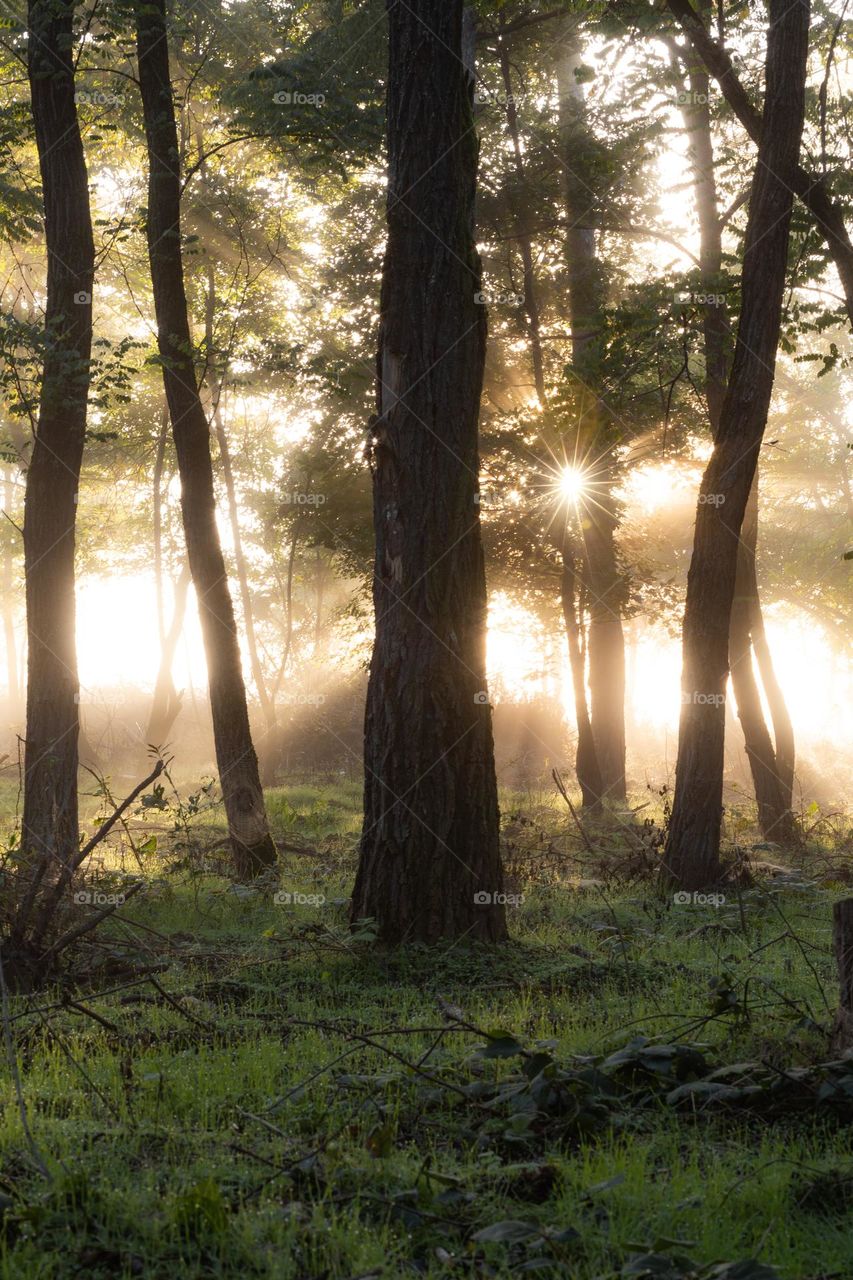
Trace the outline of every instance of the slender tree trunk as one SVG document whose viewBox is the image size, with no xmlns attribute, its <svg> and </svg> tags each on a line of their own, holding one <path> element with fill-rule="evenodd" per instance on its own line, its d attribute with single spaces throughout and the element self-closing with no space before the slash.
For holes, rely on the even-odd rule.
<svg viewBox="0 0 853 1280">
<path fill-rule="evenodd" d="M 155 581 L 158 632 L 161 648 L 166 635 L 165 614 L 163 554 L 163 523 L 162 484 L 165 461 L 165 454 L 169 424 L 168 404 L 164 403 L 156 444 L 152 482 L 153 541 L 153 562 Z"/>
<path fill-rule="evenodd" d="M 137 53 L 150 169 L 147 229 L 159 348 L 181 482 L 181 503 L 189 564 L 198 599 L 206 655 L 216 755 L 230 835 L 238 875 L 255 875 L 276 862 L 276 851 L 268 827 L 255 750 L 252 742 L 236 625 L 217 525 L 209 429 L 199 392 L 193 356 L 183 272 L 180 225 L 181 181 L 178 160 L 178 142 L 169 60 L 164 0 L 153 0 L 137 7 Z"/>
<path fill-rule="evenodd" d="M 389 2 L 390 64 L 387 107 L 389 172 L 388 235 L 382 286 L 378 364 L 378 417 L 374 420 L 370 455 L 374 490 L 376 635 L 368 688 L 365 730 L 365 817 L 351 917 L 375 917 L 381 940 L 390 943 L 467 937 L 496 940 L 506 937 L 491 715 L 485 676 L 486 592 L 478 506 L 478 417 L 485 357 L 486 315 L 474 299 L 482 284 L 472 228 L 478 149 L 472 126 L 473 74 L 462 61 L 463 0 L 413 0 L 405 5 Z"/>
<path fill-rule="evenodd" d="M 730 55 L 711 35 L 689 0 L 667 0 L 667 5 L 708 70 L 717 82 L 730 107 L 752 140 L 758 145 L 762 134 L 762 118 L 736 74 Z M 792 188 L 810 212 L 825 241 L 838 272 L 844 292 L 848 316 L 853 324 L 853 247 L 845 223 L 844 207 L 832 199 L 823 177 L 809 172 L 798 164 L 793 171 Z"/>
<path fill-rule="evenodd" d="M 561 603 L 567 639 L 577 731 L 576 773 L 584 807 L 594 811 L 600 809 L 603 786 L 587 703 L 585 660 L 581 639 L 581 612 L 578 588 L 579 584 L 575 558 L 567 538 L 562 550 Z"/>
<path fill-rule="evenodd" d="M 4 641 L 6 646 L 6 668 L 10 712 L 12 720 L 17 721 L 20 710 L 20 692 L 14 617 L 14 549 L 10 543 L 3 552 L 2 582 L 0 589 L 2 596 Z M 4 470 L 4 508 L 7 513 L 13 512 L 14 488 L 11 469 L 7 466 Z"/>
<path fill-rule="evenodd" d="M 56 878 L 78 847 L 78 680 L 75 634 L 75 532 L 79 479 L 83 453 L 90 372 L 94 251 L 86 166 L 75 102 L 71 0 L 29 0 L 28 72 L 43 192 L 48 267 L 45 318 L 46 341 L 37 428 L 26 481 L 24 535 L 28 645 L 27 715 L 22 843 L 25 857 L 33 867 L 29 906 L 39 882 Z M 27 924 L 25 912 L 19 919 L 19 933 Z"/>
<path fill-rule="evenodd" d="M 168 404 L 164 404 L 162 419 L 156 443 L 152 483 L 153 537 L 153 557 L 160 658 L 145 740 L 147 744 L 160 748 L 164 746 L 181 707 L 181 698 L 174 684 L 172 674 L 175 652 L 184 624 L 189 583 L 191 579 L 188 565 L 184 566 L 175 585 L 173 614 L 170 628 L 166 628 L 163 550 L 163 523 L 162 484 L 169 424 Z"/>
<path fill-rule="evenodd" d="M 621 804 L 626 801 L 625 646 L 622 616 L 624 585 L 617 563 L 615 540 L 617 521 L 610 454 L 609 415 L 600 394 L 599 362 L 604 290 L 602 267 L 597 257 L 590 205 L 593 177 L 584 178 L 589 140 L 583 93 L 574 72 L 581 62 L 573 24 L 568 25 L 558 61 L 561 146 L 564 156 L 564 195 L 568 224 L 567 238 L 568 290 L 572 337 L 572 368 L 578 400 L 576 458 L 593 473 L 594 497 L 580 503 L 584 549 L 583 570 L 589 603 L 589 664 L 590 718 L 604 797 Z"/>
<path fill-rule="evenodd" d="M 796 835 L 790 810 L 793 779 L 793 732 L 778 684 L 775 702 L 785 710 L 780 719 L 783 741 L 790 746 L 785 758 L 790 761 L 791 784 L 786 788 L 765 718 L 753 660 L 752 624 L 762 625 L 756 566 L 758 523 L 758 474 L 756 470 L 740 538 L 735 594 L 731 618 L 729 654 L 732 684 L 756 798 L 760 830 L 765 838 L 790 843 Z M 687 90 L 683 98 L 682 113 L 691 144 L 691 155 L 700 231 L 700 261 L 703 295 L 703 325 L 706 373 L 705 386 L 712 436 L 718 435 L 726 383 L 728 323 L 722 288 L 722 226 L 719 218 L 709 103 L 710 80 L 707 70 L 693 49 L 687 46 Z M 711 4 L 703 3 L 703 16 L 707 17 Z M 784 738 L 786 717 L 791 737 Z"/>
<path fill-rule="evenodd" d="M 753 647 L 773 724 L 776 759 L 776 772 L 780 785 L 782 803 L 785 810 L 793 810 L 793 794 L 796 757 L 793 725 L 783 692 L 777 678 L 765 632 L 763 615 L 757 590 L 753 590 L 751 597 L 750 628 Z M 802 835 L 794 828 L 793 838 L 798 841 Z"/>
<path fill-rule="evenodd" d="M 170 732 L 182 707 L 182 698 L 175 686 L 172 672 L 177 645 L 183 630 L 186 613 L 187 598 L 191 577 L 189 565 L 185 564 L 175 585 L 174 603 L 171 625 L 162 637 L 160 661 L 146 736 L 146 742 L 159 750 L 165 746 Z"/>
<path fill-rule="evenodd" d="M 265 735 L 271 742 L 275 734 L 276 723 L 275 708 L 268 692 L 257 641 L 253 605 L 246 558 L 243 546 L 235 479 L 230 449 L 222 412 L 223 381 L 211 371 L 208 376 L 213 421 L 225 484 L 238 584 L 251 671 L 265 723 Z M 215 278 L 212 264 L 208 264 L 206 310 L 206 338 L 208 353 L 213 351 L 213 326 L 216 306 Z"/>
<path fill-rule="evenodd" d="M 725 692 L 728 674 L 728 638 L 738 559 L 739 537 L 769 409 L 781 319 L 792 204 L 792 183 L 802 134 L 809 17 L 809 0 L 771 0 L 769 10 L 765 105 L 758 160 L 753 180 L 742 273 L 742 305 L 734 359 L 714 449 L 702 481 L 683 628 L 682 706 L 674 803 L 662 874 L 686 889 L 700 889 L 718 878 L 724 754 Z"/>
<path fill-rule="evenodd" d="M 525 171 L 513 89 L 509 50 L 506 40 L 501 38 L 497 44 L 506 100 L 507 125 L 512 144 L 518 190 L 513 203 L 517 237 L 524 272 L 524 305 L 528 323 L 535 390 L 540 406 L 544 407 L 546 399 L 543 350 L 541 340 L 539 307 L 536 293 L 534 261 L 532 240 L 526 226 L 526 219 L 530 211 L 529 202 L 525 197 Z"/>
</svg>

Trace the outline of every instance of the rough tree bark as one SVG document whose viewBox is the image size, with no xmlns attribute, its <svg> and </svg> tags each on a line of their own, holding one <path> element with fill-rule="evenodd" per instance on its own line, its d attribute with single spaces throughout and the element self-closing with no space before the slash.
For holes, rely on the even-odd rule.
<svg viewBox="0 0 853 1280">
<path fill-rule="evenodd" d="M 147 233 L 160 356 L 181 482 L 181 504 L 189 565 L 198 600 L 205 649 L 217 763 L 237 873 L 242 876 L 256 875 L 276 862 L 276 849 L 269 832 L 249 718 L 234 612 L 217 526 L 209 427 L 200 396 L 194 362 L 184 281 L 180 224 L 181 177 L 164 0 L 148 0 L 136 8 L 138 65 L 149 162 Z"/>
<path fill-rule="evenodd" d="M 28 650 L 24 802 L 22 844 L 32 875 L 27 902 L 32 906 L 38 882 L 55 879 L 78 848 L 78 782 L 79 686 L 76 655 L 74 558 L 78 484 L 83 454 L 90 373 L 94 249 L 85 158 L 75 103 L 73 48 L 73 0 L 29 0 L 28 73 L 43 192 L 47 256 L 46 341 L 36 433 L 26 481 L 24 532 Z M 26 910 L 18 917 L 18 934 L 27 926 Z"/>
<path fill-rule="evenodd" d="M 369 678 L 365 727 L 365 816 L 351 918 L 373 917 L 385 943 L 465 937 L 499 941 L 506 936 L 491 717 L 485 678 L 486 592 L 478 506 L 478 417 L 485 356 L 486 314 L 475 298 L 482 286 L 473 229 L 478 144 L 472 128 L 473 75 L 462 61 L 463 0 L 413 0 L 405 5 L 389 3 L 390 61 L 387 98 L 389 184 L 387 210 L 388 236 L 382 282 L 378 363 L 378 414 L 372 423 L 370 457 L 374 491 L 376 636 Z"/>
<path fill-rule="evenodd" d="M 722 802 L 725 693 L 728 675 L 728 636 L 738 559 L 739 537 L 769 409 L 781 319 L 792 206 L 792 183 L 797 164 L 803 124 L 809 16 L 809 0 L 772 0 L 769 7 L 765 104 L 758 158 L 752 186 L 742 274 L 742 304 L 733 364 L 713 452 L 701 485 L 683 628 L 682 707 L 673 809 L 661 877 L 688 890 L 703 888 L 720 877 L 719 848 Z"/>
<path fill-rule="evenodd" d="M 762 677 L 766 668 L 771 682 L 775 679 L 764 636 L 756 566 L 758 529 L 758 472 L 757 468 L 740 536 L 735 592 L 730 623 L 729 656 L 732 685 L 756 799 L 759 824 L 764 838 L 790 844 L 797 839 L 791 808 L 794 764 L 792 727 L 778 682 L 775 687 L 773 721 L 777 736 L 778 756 L 765 719 L 753 659 L 753 627 L 759 630 L 764 643 L 765 668 L 759 667 Z M 702 280 L 703 339 L 705 360 L 705 391 L 713 439 L 719 432 L 728 361 L 728 319 L 722 289 L 722 223 L 719 213 L 709 100 L 710 77 L 705 66 L 690 45 L 685 53 L 674 48 L 673 59 L 685 58 L 688 76 L 682 99 L 682 114 L 691 145 L 690 154 L 700 233 L 700 269 Z M 700 5 L 704 18 L 710 10 L 710 3 L 706 0 Z"/>
<path fill-rule="evenodd" d="M 584 555 L 582 572 L 589 602 L 589 715 L 604 798 L 623 804 L 626 798 L 625 677 L 625 645 L 622 612 L 624 586 L 616 558 L 615 533 L 617 521 L 609 437 L 609 414 L 600 394 L 599 362 L 604 286 L 601 264 L 597 257 L 590 205 L 593 178 L 585 178 L 584 152 L 588 144 L 583 91 L 574 73 L 581 61 L 573 22 L 565 30 L 558 61 L 558 82 L 564 197 L 568 226 L 566 238 L 569 307 L 572 338 L 572 371 L 576 379 L 578 396 L 576 457 L 593 471 L 593 495 L 579 504 Z"/>
</svg>

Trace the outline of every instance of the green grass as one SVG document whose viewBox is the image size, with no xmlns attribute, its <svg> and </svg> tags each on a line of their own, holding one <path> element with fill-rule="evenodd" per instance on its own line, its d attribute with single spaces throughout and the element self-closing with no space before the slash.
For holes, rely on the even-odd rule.
<svg viewBox="0 0 853 1280">
<path fill-rule="evenodd" d="M 32 1137 L 53 1178 L 48 1182 L 35 1171 L 8 1070 L 1 1076 L 0 1187 L 9 1197 L 1 1277 L 208 1276 L 307 1278 L 559 1275 L 585 1280 L 618 1274 L 629 1258 L 663 1237 L 687 1243 L 660 1247 L 703 1264 L 757 1257 L 786 1280 L 853 1275 L 853 1156 L 850 1131 L 817 1109 L 767 1122 L 748 1112 L 692 1114 L 632 1093 L 585 1135 L 562 1121 L 513 1142 L 496 1112 L 457 1092 L 518 1070 L 518 1060 L 476 1058 L 483 1035 L 446 1024 L 441 1003 L 456 1006 L 473 1027 L 504 1031 L 528 1047 L 545 1040 L 556 1063 L 609 1053 L 640 1033 L 654 1040 L 702 1043 L 715 1063 L 761 1059 L 779 1071 L 827 1058 L 826 1033 L 837 994 L 830 945 L 832 901 L 845 891 L 839 882 L 805 876 L 732 893 L 724 906 L 661 904 L 643 879 L 577 889 L 571 881 L 592 872 L 562 814 L 544 799 L 524 840 L 515 832 L 514 887 L 525 899 L 511 914 L 513 942 L 501 948 L 447 946 L 386 954 L 349 937 L 345 907 L 359 818 L 357 786 L 277 788 L 268 800 L 279 837 L 312 851 L 283 855 L 281 886 L 327 899 L 322 906 L 276 905 L 270 895 L 235 894 L 226 879 L 189 868 L 169 873 L 150 855 L 151 891 L 126 909 L 143 930 L 117 923 L 76 958 L 87 970 L 72 996 L 103 1021 L 60 1003 L 58 991 L 12 1000 L 16 1051 Z M 516 1241 L 474 1240 L 476 1233 L 510 1219 L 530 1226 Z M 618 837 L 601 835 L 608 859 L 618 858 Z M 217 830 L 212 814 L 190 825 Z M 547 1259 L 536 1272 L 519 1269 L 535 1258 Z"/>
</svg>

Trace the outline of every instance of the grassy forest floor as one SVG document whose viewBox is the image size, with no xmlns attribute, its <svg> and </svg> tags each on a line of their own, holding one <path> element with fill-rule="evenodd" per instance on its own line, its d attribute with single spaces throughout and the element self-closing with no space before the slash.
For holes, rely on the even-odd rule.
<svg viewBox="0 0 853 1280">
<path fill-rule="evenodd" d="M 147 887 L 75 955 L 75 985 L 10 998 L 8 1012 L 32 1142 L 28 1144 L 8 1062 L 4 1061 L 0 1159 L 1 1277 L 238 1277 L 323 1278 L 429 1276 L 708 1277 L 754 1280 L 853 1277 L 853 1061 L 831 1064 L 827 1035 L 838 994 L 831 941 L 832 902 L 852 890 L 853 852 L 836 819 L 812 821 L 808 853 L 793 860 L 764 847 L 751 855 L 778 865 L 734 876 L 722 903 L 660 901 L 651 875 L 661 831 L 646 809 L 625 822 L 579 830 L 558 796 L 503 796 L 508 891 L 524 899 L 509 910 L 513 942 L 501 948 L 453 946 L 382 953 L 347 928 L 346 899 L 353 875 L 360 797 L 355 784 L 277 788 L 268 799 L 282 854 L 281 878 L 256 892 L 229 883 L 220 827 L 203 791 L 177 805 L 165 790 L 133 818 L 118 850 L 91 867 L 79 893 L 116 894 L 142 871 Z M 282 889 L 309 901 L 275 901 Z"/>
</svg>

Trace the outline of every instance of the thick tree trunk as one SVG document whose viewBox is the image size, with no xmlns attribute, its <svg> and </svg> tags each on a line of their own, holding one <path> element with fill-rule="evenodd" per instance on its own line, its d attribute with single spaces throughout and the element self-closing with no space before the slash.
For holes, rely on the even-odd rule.
<svg viewBox="0 0 853 1280">
<path fill-rule="evenodd" d="M 147 229 L 159 348 L 181 482 L 181 504 L 189 565 L 198 600 L 206 655 L 217 764 L 237 871 L 241 876 L 255 875 L 276 862 L 276 850 L 268 829 L 256 754 L 252 743 L 236 625 L 217 525 L 209 429 L 199 392 L 193 357 L 183 270 L 180 225 L 181 184 L 177 132 L 170 72 L 164 0 L 147 1 L 137 7 L 137 51 L 150 170 Z"/>
<path fill-rule="evenodd" d="M 683 629 L 682 708 L 673 810 L 662 871 L 664 878 L 688 889 L 700 889 L 718 878 L 722 802 L 725 695 L 728 672 L 728 637 L 738 560 L 739 536 L 769 410 L 781 318 L 792 203 L 792 179 L 796 168 L 802 130 L 809 15 L 809 0 L 770 0 L 765 105 L 758 160 L 753 181 L 742 272 L 742 306 L 734 358 L 715 446 L 701 485 Z"/>
<path fill-rule="evenodd" d="M 380 938 L 390 944 L 464 937 L 498 940 L 506 936 L 491 717 L 485 678 L 486 592 L 478 506 L 478 419 L 485 355 L 486 315 L 474 298 L 482 286 L 472 227 L 478 147 L 472 128 L 473 76 L 462 63 L 462 0 L 414 0 L 409 4 L 389 3 L 390 57 L 387 110 L 389 171 L 388 234 L 381 299 L 378 365 L 378 417 L 374 420 L 370 453 L 374 492 L 376 636 L 368 686 L 365 733 L 365 817 L 351 917 L 376 919 Z"/>
<path fill-rule="evenodd" d="M 94 251 L 86 166 L 75 102 L 72 27 L 74 5 L 68 0 L 29 0 L 28 70 L 43 192 L 48 263 L 45 320 L 46 341 L 37 428 L 26 483 L 24 530 L 28 648 L 27 712 L 22 843 L 25 857 L 32 869 L 29 902 L 31 907 L 38 881 L 53 880 L 74 855 L 78 845 L 78 773 L 79 689 L 76 654 L 74 557 L 78 486 L 83 453 L 90 372 Z"/>
<path fill-rule="evenodd" d="M 793 730 L 777 683 L 775 701 L 790 764 L 791 785 L 785 786 L 764 714 L 753 659 L 752 622 L 763 626 L 756 569 L 758 522 L 758 474 L 756 470 L 741 533 L 729 643 L 732 684 L 756 798 L 760 830 L 765 838 L 791 843 L 796 837 L 790 806 L 793 777 Z M 700 261 L 703 295 L 703 326 L 706 373 L 705 386 L 712 436 L 717 439 L 726 384 L 728 325 L 725 301 L 722 295 L 722 225 L 719 217 L 709 101 L 709 74 L 694 49 L 687 47 L 687 90 L 683 97 L 682 114 L 689 137 L 700 234 Z M 704 18 L 711 9 L 707 0 L 701 6 Z M 790 729 L 790 738 L 784 736 L 785 719 Z"/>
<path fill-rule="evenodd" d="M 617 523 L 610 454 L 610 416 L 600 394 L 599 360 L 604 298 L 603 271 L 597 256 L 590 204 L 594 178 L 585 178 L 589 140 L 582 89 L 573 71 L 582 63 L 575 41 L 574 24 L 568 26 L 558 59 L 561 147 L 564 157 L 564 195 L 568 224 L 566 244 L 569 306 L 572 336 L 572 368 L 578 403 L 574 456 L 593 473 L 594 494 L 588 501 L 580 500 L 581 532 L 584 546 L 583 573 L 589 601 L 589 659 L 590 719 L 604 797 L 619 804 L 626 801 L 625 646 L 622 613 L 624 586 L 616 558 L 615 531 Z"/>
</svg>

